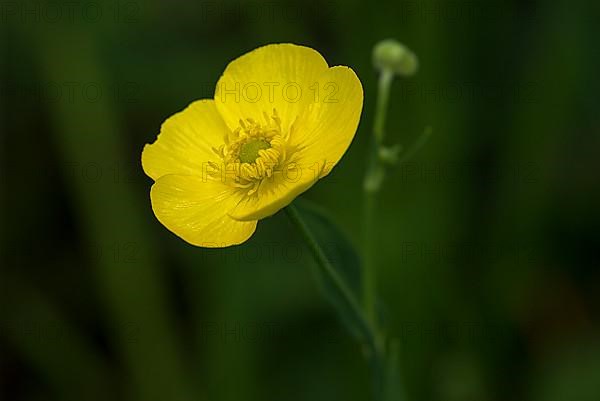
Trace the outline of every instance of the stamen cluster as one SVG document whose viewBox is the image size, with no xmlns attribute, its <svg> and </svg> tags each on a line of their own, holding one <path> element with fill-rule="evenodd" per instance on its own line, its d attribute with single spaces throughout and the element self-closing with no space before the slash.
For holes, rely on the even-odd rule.
<svg viewBox="0 0 600 401">
<path fill-rule="evenodd" d="M 240 126 L 225 138 L 225 143 L 217 148 L 212 149 L 222 159 L 222 167 L 210 162 L 215 170 L 220 171 L 228 184 L 240 188 L 249 189 L 247 196 L 255 194 L 264 180 L 272 177 L 277 168 L 283 164 L 286 158 L 286 151 L 287 135 L 282 133 L 281 122 L 276 110 L 274 108 L 271 116 L 263 112 L 263 124 L 251 118 L 239 119 Z"/>
</svg>

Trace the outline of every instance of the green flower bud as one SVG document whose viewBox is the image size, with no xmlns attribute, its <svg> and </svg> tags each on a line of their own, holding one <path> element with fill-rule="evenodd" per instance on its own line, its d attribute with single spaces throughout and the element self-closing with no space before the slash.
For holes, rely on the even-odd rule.
<svg viewBox="0 0 600 401">
<path fill-rule="evenodd" d="M 393 39 L 387 39 L 380 42 L 374 47 L 373 54 L 373 62 L 375 67 L 380 70 L 389 70 L 398 75 L 409 76 L 415 74 L 418 68 L 418 60 L 415 54 L 402 44 Z"/>
</svg>

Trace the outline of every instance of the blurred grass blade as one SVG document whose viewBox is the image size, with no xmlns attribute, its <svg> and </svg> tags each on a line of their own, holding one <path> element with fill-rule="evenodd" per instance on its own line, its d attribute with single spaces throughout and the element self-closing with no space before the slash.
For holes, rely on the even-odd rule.
<svg viewBox="0 0 600 401">
<path fill-rule="evenodd" d="M 388 352 L 386 356 L 385 367 L 385 383 L 384 387 L 385 391 L 384 396 L 384 401 L 401 401 L 405 399 L 402 388 L 399 367 L 399 340 L 390 340 Z"/>
<path fill-rule="evenodd" d="M 51 302 L 36 290 L 21 282 L 14 277 L 10 277 L 10 285 L 4 283 L 0 288 L 0 302 L 1 307 L 0 335 L 11 347 L 16 352 L 32 365 L 44 382 L 48 383 L 53 393 L 48 398 L 70 400 L 81 400 L 81 395 L 85 394 L 86 399 L 92 401 L 101 401 L 115 399 L 115 383 L 111 381 L 111 372 L 107 361 L 102 358 L 94 347 L 81 333 L 79 329 L 69 322 L 66 318 Z"/>
<path fill-rule="evenodd" d="M 190 382 L 185 379 L 183 359 L 173 332 L 174 323 L 168 313 L 167 296 L 156 247 L 148 235 L 148 222 L 154 219 L 147 199 L 136 199 L 131 181 L 115 179 L 114 171 L 132 164 L 139 165 L 139 156 L 129 162 L 124 153 L 123 134 L 119 128 L 109 90 L 115 85 L 105 78 L 97 53 L 97 37 L 75 24 L 69 27 L 64 26 L 48 32 L 39 38 L 38 49 L 45 81 L 85 87 L 86 83 L 102 89 L 104 94 L 88 101 L 79 97 L 73 100 L 65 99 L 52 103 L 55 139 L 65 178 L 84 242 L 91 248 L 102 252 L 102 257 L 94 257 L 92 264 L 98 286 L 98 294 L 105 310 L 104 323 L 110 328 L 135 327 L 139 335 L 132 341 L 131 330 L 115 329 L 110 331 L 111 340 L 125 364 L 132 397 L 141 400 L 162 399 L 191 400 Z M 96 179 L 86 179 L 73 171 L 90 165 L 95 167 Z"/>
</svg>

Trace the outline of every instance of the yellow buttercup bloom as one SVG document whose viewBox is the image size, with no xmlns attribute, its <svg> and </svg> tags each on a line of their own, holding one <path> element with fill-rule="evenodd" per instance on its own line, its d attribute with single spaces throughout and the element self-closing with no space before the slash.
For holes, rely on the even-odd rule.
<svg viewBox="0 0 600 401">
<path fill-rule="evenodd" d="M 311 48 L 290 44 L 275 44 L 261 47 L 238 58 L 228 65 L 217 84 L 214 99 L 198 100 L 165 121 L 155 142 L 145 146 L 141 157 L 144 172 L 155 181 L 151 190 L 152 207 L 157 219 L 171 231 L 191 244 L 206 247 L 223 247 L 243 243 L 254 233 L 258 220 L 274 214 L 330 172 L 342 157 L 354 137 L 362 111 L 363 91 L 359 79 L 350 68 L 342 66 L 330 67 L 321 55 Z"/>
</svg>

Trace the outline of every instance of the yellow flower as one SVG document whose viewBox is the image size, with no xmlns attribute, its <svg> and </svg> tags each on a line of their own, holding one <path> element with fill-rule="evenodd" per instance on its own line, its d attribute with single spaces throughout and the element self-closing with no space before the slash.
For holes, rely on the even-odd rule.
<svg viewBox="0 0 600 401">
<path fill-rule="evenodd" d="M 141 157 L 144 172 L 155 181 L 151 190 L 152 208 L 158 220 L 171 231 L 191 244 L 206 247 L 223 247 L 243 243 L 254 233 L 258 220 L 274 214 L 329 173 L 342 157 L 354 137 L 362 111 L 363 93 L 360 81 L 350 68 L 342 66 L 330 67 L 320 54 L 311 48 L 290 44 L 275 44 L 261 47 L 238 58 L 229 64 L 217 84 L 214 99 L 195 101 L 184 110 L 172 116 L 165 121 L 155 142 L 145 146 Z"/>
</svg>

